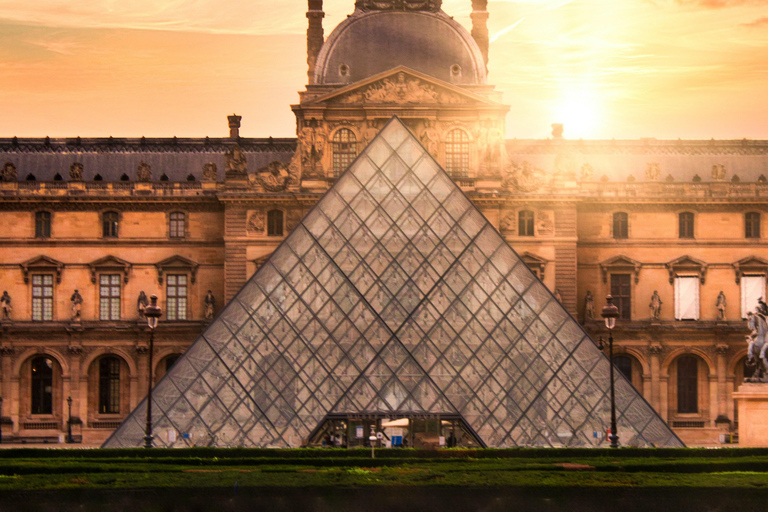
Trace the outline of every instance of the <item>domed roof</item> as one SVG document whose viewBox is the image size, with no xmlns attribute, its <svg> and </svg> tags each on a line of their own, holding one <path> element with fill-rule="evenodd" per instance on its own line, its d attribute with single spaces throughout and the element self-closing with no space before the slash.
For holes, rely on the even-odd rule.
<svg viewBox="0 0 768 512">
<path fill-rule="evenodd" d="M 458 85 L 486 84 L 486 70 L 481 52 L 471 35 L 457 22 L 443 12 L 382 10 L 358 10 L 336 27 L 322 47 L 316 63 L 314 80 L 315 84 L 347 84 L 356 82 L 398 66 L 405 66 L 441 80 Z"/>
</svg>

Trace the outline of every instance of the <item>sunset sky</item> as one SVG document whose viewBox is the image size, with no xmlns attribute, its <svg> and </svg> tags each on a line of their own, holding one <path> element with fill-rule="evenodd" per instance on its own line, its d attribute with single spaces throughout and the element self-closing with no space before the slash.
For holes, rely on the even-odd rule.
<svg viewBox="0 0 768 512">
<path fill-rule="evenodd" d="M 226 116 L 235 112 L 243 116 L 243 136 L 294 136 L 295 122 L 290 107 L 306 84 L 305 0 L 0 0 L 0 136 L 227 136 Z M 507 122 L 507 137 L 548 138 L 551 122 L 564 122 L 566 138 L 737 138 L 768 139 L 768 0 L 524 0 L 489 2 L 491 43 L 489 77 L 511 107 Z M 325 36 L 353 9 L 354 0 L 325 0 Z M 471 0 L 444 0 L 442 9 L 470 29 Z"/>
</svg>

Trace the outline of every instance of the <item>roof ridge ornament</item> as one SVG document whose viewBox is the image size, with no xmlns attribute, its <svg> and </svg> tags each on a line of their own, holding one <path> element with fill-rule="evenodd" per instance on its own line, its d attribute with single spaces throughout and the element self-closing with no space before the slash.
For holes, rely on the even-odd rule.
<svg viewBox="0 0 768 512">
<path fill-rule="evenodd" d="M 414 11 L 420 11 L 439 12 L 441 9 L 442 0 L 357 0 L 355 3 L 355 8 L 362 11 L 385 10 Z"/>
</svg>

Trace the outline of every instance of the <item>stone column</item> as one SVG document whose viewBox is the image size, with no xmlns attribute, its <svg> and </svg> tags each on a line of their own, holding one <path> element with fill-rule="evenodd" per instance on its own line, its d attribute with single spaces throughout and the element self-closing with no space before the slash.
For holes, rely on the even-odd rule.
<svg viewBox="0 0 768 512">
<path fill-rule="evenodd" d="M 651 345 L 649 349 L 650 359 L 650 377 L 651 381 L 650 398 L 651 405 L 664 417 L 666 417 L 666 412 L 661 410 L 661 377 L 660 358 L 662 351 L 661 345 Z"/>
<path fill-rule="evenodd" d="M 2 377 L 0 381 L 0 395 L 3 399 L 2 416 L 11 418 L 13 422 L 13 429 L 8 426 L 3 426 L 3 432 L 5 436 L 10 436 L 12 432 L 18 431 L 18 401 L 13 399 L 12 384 L 12 368 L 14 349 L 9 346 L 4 346 L 0 348 L 0 370 Z"/>
<path fill-rule="evenodd" d="M 717 417 L 716 421 L 719 423 L 730 422 L 727 404 L 727 377 L 726 358 L 729 348 L 728 344 L 718 344 L 716 348 L 717 374 Z"/>
</svg>

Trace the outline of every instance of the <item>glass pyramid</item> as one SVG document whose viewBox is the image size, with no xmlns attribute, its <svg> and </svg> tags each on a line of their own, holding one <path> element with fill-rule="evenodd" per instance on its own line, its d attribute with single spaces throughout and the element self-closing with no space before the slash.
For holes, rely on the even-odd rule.
<svg viewBox="0 0 768 512">
<path fill-rule="evenodd" d="M 482 444 L 489 447 L 540 446 L 605 447 L 609 416 L 609 362 L 595 344 L 397 118 L 393 118 L 153 390 L 154 444 L 167 447 L 206 446 L 299 447 L 331 416 L 349 414 L 395 418 L 417 414 L 460 418 Z M 616 399 L 619 435 L 624 446 L 683 446 L 682 442 L 622 375 L 617 371 Z M 105 443 L 104 447 L 137 447 L 143 444 L 146 400 L 141 403 Z"/>
</svg>

